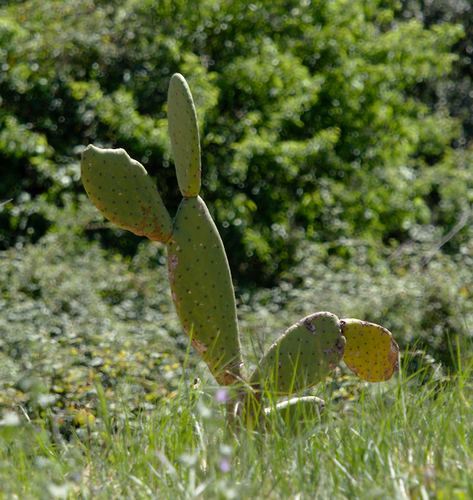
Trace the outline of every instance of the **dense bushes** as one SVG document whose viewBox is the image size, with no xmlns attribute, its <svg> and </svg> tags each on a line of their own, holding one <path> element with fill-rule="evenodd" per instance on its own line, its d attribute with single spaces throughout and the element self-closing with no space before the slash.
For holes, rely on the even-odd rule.
<svg viewBox="0 0 473 500">
<path fill-rule="evenodd" d="M 80 154 L 87 144 L 124 148 L 154 176 L 171 215 L 180 201 L 167 133 L 166 96 L 170 76 L 178 71 L 186 75 L 195 98 L 201 130 L 203 161 L 203 193 L 222 233 L 237 287 L 244 326 L 249 332 L 265 323 L 271 336 L 278 334 L 304 314 L 325 308 L 341 315 L 362 317 L 391 327 L 403 347 L 419 345 L 451 367 L 455 364 L 449 345 L 470 348 L 472 237 L 470 210 L 473 194 L 471 138 L 471 24 L 465 3 L 326 0 L 240 3 L 228 0 L 195 2 L 146 0 L 84 1 L 0 2 L 0 201 L 14 200 L 0 207 L 0 244 L 9 274 L 2 289 L 4 307 L 12 308 L 0 324 L 7 342 L 14 341 L 10 326 L 22 315 L 17 303 L 40 304 L 30 309 L 26 337 L 42 322 L 51 336 L 71 314 L 82 329 L 87 305 L 113 322 L 120 305 L 111 312 L 102 302 L 114 297 L 88 298 L 78 310 L 62 311 L 60 290 L 47 297 L 51 305 L 41 309 L 47 276 L 66 273 L 59 264 L 44 278 L 24 269 L 24 259 L 39 258 L 32 247 L 17 256 L 22 277 L 13 277 L 12 256 L 30 241 L 48 248 L 64 229 L 78 238 L 69 251 L 98 256 L 96 242 L 128 258 L 145 254 L 140 239 L 106 224 L 84 196 L 79 173 Z M 131 272 L 120 259 L 110 272 Z M 121 284 L 105 282 L 114 295 Z M 124 290 L 116 304 L 130 299 Z M 138 300 L 131 314 L 142 314 Z M 93 319 L 93 337 L 101 326 Z M 72 279 L 71 294 L 81 287 Z"/>
<path fill-rule="evenodd" d="M 157 180 L 171 213 L 177 205 L 177 190 L 167 136 L 165 100 L 168 81 L 174 71 L 185 73 L 195 96 L 202 130 L 204 165 L 204 193 L 221 229 L 235 274 L 241 283 L 258 276 L 259 285 L 273 283 L 297 262 L 297 248 L 304 239 L 345 260 L 352 256 L 342 239 L 361 238 L 367 243 L 369 262 L 373 264 L 409 237 L 410 227 L 432 224 L 447 229 L 455 224 L 455 216 L 467 210 L 471 201 L 471 175 L 465 160 L 450 147 L 462 139 L 461 123 L 449 116 L 449 107 L 433 92 L 423 92 L 424 87 L 439 88 L 448 78 L 455 58 L 449 50 L 462 34 L 462 28 L 446 23 L 425 27 L 415 18 L 402 18 L 397 2 L 351 2 L 339 0 L 276 4 L 266 1 L 245 5 L 238 2 L 201 2 L 194 9 L 183 2 L 36 2 L 8 4 L 1 8 L 0 36 L 3 56 L 0 119 L 0 162 L 8 167 L 2 175 L 0 190 L 1 199 L 15 198 L 1 212 L 2 248 L 22 241 L 35 240 L 48 229 L 49 219 L 37 197 L 61 207 L 63 193 L 81 191 L 77 165 L 81 150 L 88 142 L 127 149 L 133 157 L 143 162 Z M 108 243 L 116 240 L 103 232 L 94 234 Z M 449 182 L 459 176 L 462 181 L 453 190 Z M 129 253 L 136 247 L 136 240 L 124 246 Z"/>
</svg>

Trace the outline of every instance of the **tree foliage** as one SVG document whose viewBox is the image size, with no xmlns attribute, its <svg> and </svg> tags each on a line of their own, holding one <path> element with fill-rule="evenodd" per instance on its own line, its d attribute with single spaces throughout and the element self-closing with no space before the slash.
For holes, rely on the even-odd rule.
<svg viewBox="0 0 473 500">
<path fill-rule="evenodd" d="M 153 175 L 171 213 L 176 209 L 179 199 L 167 133 L 166 96 L 169 78 L 180 71 L 188 80 L 196 101 L 203 147 L 203 192 L 221 230 L 235 276 L 267 285 L 284 275 L 300 258 L 300 244 L 309 242 L 322 259 L 332 262 L 348 261 L 359 247 L 351 242 L 363 240 L 368 262 L 373 264 L 407 240 L 417 228 L 432 225 L 448 229 L 456 224 L 456 216 L 469 210 L 473 191 L 461 113 L 454 112 L 439 90 L 448 85 L 458 57 L 451 51 L 463 36 L 464 27 L 446 21 L 425 23 L 417 16 L 404 16 L 405 3 L 387 0 L 287 0 L 277 3 L 265 0 L 250 3 L 225 0 L 187 3 L 182 0 L 34 1 L 0 3 L 0 162 L 1 166 L 0 199 L 15 199 L 0 209 L 1 247 L 39 238 L 48 229 L 50 206 L 62 206 L 64 194 L 82 192 L 78 167 L 79 154 L 88 143 L 111 147 L 123 147 Z M 111 238 L 112 229 L 92 232 L 107 245 L 124 246 L 126 252 L 132 252 L 137 240 Z"/>
</svg>

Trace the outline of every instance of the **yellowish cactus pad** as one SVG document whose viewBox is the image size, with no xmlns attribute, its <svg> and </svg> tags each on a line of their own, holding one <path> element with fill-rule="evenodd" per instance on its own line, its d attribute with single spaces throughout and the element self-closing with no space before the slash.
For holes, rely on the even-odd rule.
<svg viewBox="0 0 473 500">
<path fill-rule="evenodd" d="M 398 367 L 398 358 L 399 348 L 392 335 L 387 329 L 379 325 L 356 319 L 342 319 L 340 322 L 341 333 L 346 337 L 346 348 L 343 357 L 343 359 L 350 370 L 356 375 L 362 379 L 369 382 L 377 382 L 389 380 Z"/>
</svg>

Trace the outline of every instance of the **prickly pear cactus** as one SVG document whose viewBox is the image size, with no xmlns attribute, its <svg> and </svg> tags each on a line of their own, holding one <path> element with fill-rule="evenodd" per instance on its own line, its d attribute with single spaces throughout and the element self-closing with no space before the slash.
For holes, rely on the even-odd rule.
<svg viewBox="0 0 473 500">
<path fill-rule="evenodd" d="M 199 133 L 194 103 L 188 86 L 183 76 L 176 73 L 171 79 L 168 95 L 168 118 L 172 149 L 179 186 L 184 198 L 179 207 L 174 224 L 173 233 L 168 245 L 168 267 L 173 300 L 179 317 L 194 346 L 220 384 L 227 385 L 242 381 L 242 360 L 236 313 L 236 306 L 230 270 L 222 241 L 205 203 L 199 195 L 201 168 Z"/>
<path fill-rule="evenodd" d="M 242 361 L 236 314 L 236 306 L 230 270 L 222 241 L 205 203 L 199 195 L 201 170 L 199 133 L 194 104 L 188 85 L 182 75 L 176 74 L 171 79 L 168 98 L 169 124 L 173 154 L 179 186 L 184 197 L 173 224 L 154 185 L 143 166 L 130 158 L 124 150 L 100 149 L 90 145 L 84 152 L 81 163 L 81 169 L 84 186 L 91 200 L 105 217 L 121 228 L 168 244 L 168 267 L 173 300 L 180 320 L 193 345 L 208 365 L 210 370 L 220 384 L 227 385 L 242 381 Z"/>
<path fill-rule="evenodd" d="M 294 397 L 278 403 L 273 407 L 269 407 L 264 410 L 265 414 L 268 415 L 274 412 L 282 414 L 284 419 L 293 420 L 297 413 L 305 415 L 311 418 L 322 413 L 325 407 L 325 401 L 315 396 L 303 396 L 301 397 Z"/>
<path fill-rule="evenodd" d="M 339 320 L 334 314 L 327 312 L 320 312 L 304 318 L 287 330 L 270 348 L 261 360 L 258 367 L 249 378 L 250 385 L 262 384 L 266 381 L 271 384 L 271 389 L 278 395 L 290 394 L 312 386 L 323 380 L 330 371 L 334 369 L 342 357 L 345 349 L 345 339 L 340 331 Z"/>
<path fill-rule="evenodd" d="M 234 382 L 241 381 L 241 371 L 242 363 L 234 295 L 230 270 L 222 242 L 217 229 L 203 200 L 199 197 L 182 199 L 174 224 L 174 230 L 168 245 L 168 267 L 173 300 L 180 320 L 187 334 L 191 337 L 193 345 L 207 364 L 219 383 L 223 385 L 229 385 Z"/>
<path fill-rule="evenodd" d="M 351 371 L 363 380 L 371 382 L 377 382 L 389 380 L 398 368 L 398 360 L 399 348 L 392 335 L 386 328 L 372 323 L 355 319 L 342 319 L 340 322 L 340 327 L 343 334 L 346 338 L 346 347 L 343 359 Z"/>
<path fill-rule="evenodd" d="M 168 123 L 174 160 L 179 187 L 184 197 L 195 197 L 199 195 L 201 184 L 201 161 L 199 132 L 196 113 L 192 95 L 186 81 L 182 75 L 174 74 L 171 79 L 168 94 Z"/>
<path fill-rule="evenodd" d="M 201 182 L 201 165 L 199 132 L 195 108 L 190 90 L 183 76 L 176 73 L 171 79 L 168 95 L 168 118 L 171 143 L 178 182 L 183 198 L 174 221 L 170 217 L 153 183 L 142 165 L 129 157 L 124 150 L 100 149 L 89 145 L 84 151 L 81 163 L 81 170 L 84 186 L 91 200 L 105 217 L 119 227 L 153 240 L 166 243 L 168 251 L 168 267 L 172 296 L 180 320 L 193 345 L 221 386 L 242 383 L 238 389 L 240 402 L 232 408 L 245 408 L 240 415 L 247 414 L 247 425 L 251 428 L 267 415 L 277 412 L 286 419 L 303 414 L 318 414 L 323 408 L 323 401 L 313 397 L 292 399 L 264 409 L 262 403 L 263 388 L 268 388 L 273 396 L 285 395 L 302 390 L 318 383 L 335 367 L 342 357 L 353 372 L 364 380 L 377 381 L 388 380 L 397 368 L 398 347 L 388 330 L 380 326 L 353 319 L 339 320 L 333 313 L 321 312 L 307 316 L 291 327 L 272 345 L 248 380 L 244 376 L 234 294 L 230 270 L 221 237 L 200 194 Z"/>
<path fill-rule="evenodd" d="M 90 144 L 83 152 L 81 164 L 81 173 L 83 184 L 91 200 L 94 204 L 105 217 L 119 227 L 130 231 L 140 236 L 145 236 L 152 240 L 162 242 L 166 241 L 170 238 L 172 231 L 172 221 L 153 183 L 145 169 L 139 162 L 132 160 L 124 149 L 99 149 Z"/>
</svg>

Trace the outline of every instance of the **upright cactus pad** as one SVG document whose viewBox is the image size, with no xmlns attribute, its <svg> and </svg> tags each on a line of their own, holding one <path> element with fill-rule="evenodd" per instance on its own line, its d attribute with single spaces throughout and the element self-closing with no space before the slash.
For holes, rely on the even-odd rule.
<svg viewBox="0 0 473 500">
<path fill-rule="evenodd" d="M 356 375 L 362 379 L 369 382 L 377 382 L 389 380 L 398 366 L 398 359 L 399 347 L 392 337 L 391 333 L 384 327 L 371 323 L 355 319 L 341 319 L 340 324 L 341 330 L 347 341 L 345 352 L 343 359 L 351 371 Z"/>
<path fill-rule="evenodd" d="M 168 267 L 173 300 L 180 320 L 187 334 L 191 337 L 193 345 L 207 364 L 219 383 L 229 385 L 241 379 L 242 358 L 237 324 L 235 300 L 230 271 L 223 245 L 217 229 L 203 200 L 199 197 L 183 199 L 174 222 L 174 229 L 172 237 L 168 244 Z"/>
<path fill-rule="evenodd" d="M 345 339 L 341 333 L 338 319 L 334 314 L 327 312 L 320 312 L 304 318 L 287 330 L 270 348 L 261 360 L 259 366 L 252 374 L 249 380 L 250 384 L 254 386 L 268 381 L 276 395 L 288 394 L 302 390 L 318 383 L 336 366 L 343 355 L 345 348 Z"/>
<path fill-rule="evenodd" d="M 201 161 L 199 132 L 196 113 L 192 95 L 186 81 L 182 75 L 174 74 L 171 79 L 168 94 L 168 122 L 174 161 L 179 187 L 184 197 L 195 197 L 199 195 L 201 184 Z"/>
<path fill-rule="evenodd" d="M 141 236 L 145 236 L 154 241 L 164 242 L 168 240 L 172 232 L 172 221 L 151 179 L 142 165 L 138 162 L 131 159 L 124 149 L 100 149 L 90 145 L 83 152 L 81 163 L 81 173 L 84 186 L 92 202 L 105 217 L 119 227 L 130 231 Z"/>
</svg>

